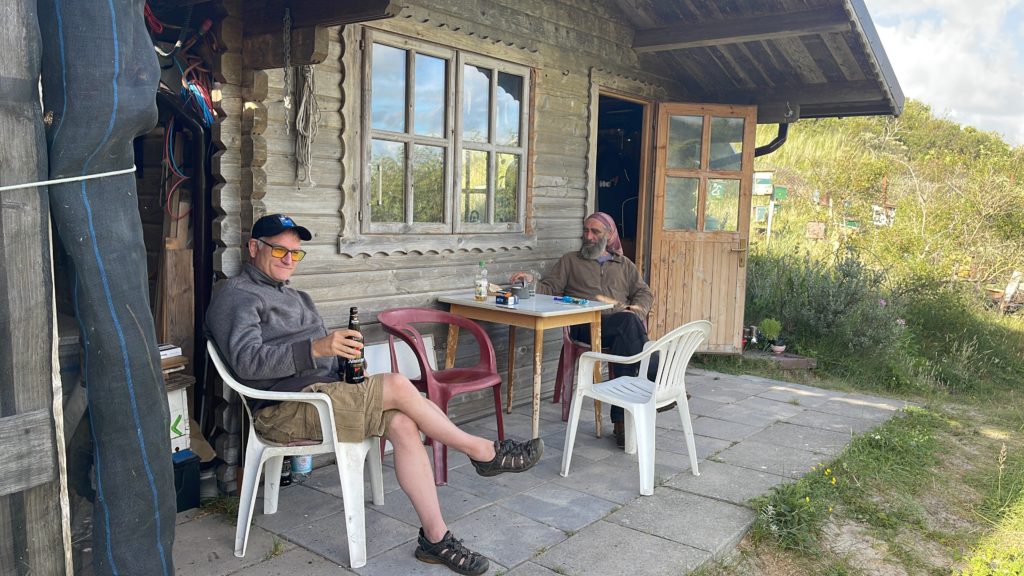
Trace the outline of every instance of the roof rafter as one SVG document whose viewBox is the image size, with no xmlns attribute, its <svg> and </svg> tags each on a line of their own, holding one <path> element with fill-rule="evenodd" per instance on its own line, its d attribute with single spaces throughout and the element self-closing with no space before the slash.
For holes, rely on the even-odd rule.
<svg viewBox="0 0 1024 576">
<path fill-rule="evenodd" d="M 737 18 L 726 21 L 677 23 L 669 26 L 638 30 L 634 39 L 633 48 L 638 52 L 655 52 L 700 47 L 708 47 L 754 41 L 775 39 L 833 32 L 842 32 L 850 30 L 851 25 L 849 17 L 843 9 L 823 9 L 819 8 L 780 14 Z"/>
</svg>

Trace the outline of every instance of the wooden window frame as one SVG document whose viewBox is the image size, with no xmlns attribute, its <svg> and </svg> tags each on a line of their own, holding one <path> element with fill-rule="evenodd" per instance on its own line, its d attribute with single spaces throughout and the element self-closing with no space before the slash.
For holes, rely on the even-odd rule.
<svg viewBox="0 0 1024 576">
<path fill-rule="evenodd" d="M 525 233 L 528 195 L 527 167 L 530 161 L 529 119 L 532 113 L 532 74 L 529 67 L 458 49 L 446 47 L 366 27 L 363 37 L 363 98 L 361 116 L 362 128 L 362 170 L 359 219 L 361 234 L 369 236 L 380 235 L 437 235 Z M 406 127 L 403 133 L 380 130 L 372 128 L 372 94 L 373 44 L 381 44 L 406 51 Z M 372 222 L 372 203 L 370 152 L 374 139 L 404 144 L 405 174 L 405 222 Z M 446 104 L 444 136 L 439 138 L 414 134 L 413 90 L 415 85 L 415 67 L 411 56 L 414 52 L 446 60 L 445 97 Z M 412 187 L 412 148 L 417 144 L 443 147 L 445 151 L 444 201 L 443 222 L 413 222 Z M 463 71 L 465 64 L 491 69 L 489 120 L 489 142 L 464 142 L 462 135 L 462 105 Z M 482 151 L 488 153 L 487 202 L 487 221 L 483 223 L 462 222 L 459 207 L 462 201 L 461 176 L 463 150 Z M 499 72 L 519 76 L 524 84 L 519 106 L 519 146 L 499 145 L 495 141 L 496 90 Z M 519 155 L 516 222 L 493 223 L 496 191 L 495 165 L 500 152 Z"/>
</svg>

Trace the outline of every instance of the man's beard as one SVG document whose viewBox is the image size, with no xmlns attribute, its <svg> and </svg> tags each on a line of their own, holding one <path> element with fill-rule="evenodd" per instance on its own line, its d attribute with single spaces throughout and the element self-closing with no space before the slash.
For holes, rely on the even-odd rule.
<svg viewBox="0 0 1024 576">
<path fill-rule="evenodd" d="M 580 253 L 584 259 L 596 260 L 605 253 L 608 239 L 606 237 L 602 237 L 589 244 L 585 240 L 580 250 Z"/>
</svg>

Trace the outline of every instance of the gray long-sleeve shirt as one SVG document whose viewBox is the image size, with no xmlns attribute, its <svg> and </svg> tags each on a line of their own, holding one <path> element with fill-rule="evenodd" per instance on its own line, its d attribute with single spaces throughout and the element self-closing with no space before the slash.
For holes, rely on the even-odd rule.
<svg viewBox="0 0 1024 576">
<path fill-rule="evenodd" d="M 206 317 L 207 330 L 238 379 L 244 384 L 253 388 L 278 391 L 298 391 L 315 382 L 340 381 L 338 357 L 313 358 L 311 341 L 326 336 L 327 329 L 310 296 L 269 277 L 251 264 L 246 264 L 241 274 L 220 283 L 211 300 Z"/>
</svg>

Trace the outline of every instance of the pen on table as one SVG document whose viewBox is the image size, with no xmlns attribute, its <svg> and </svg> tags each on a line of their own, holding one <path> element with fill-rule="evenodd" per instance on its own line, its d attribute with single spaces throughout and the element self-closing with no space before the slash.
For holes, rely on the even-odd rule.
<svg viewBox="0 0 1024 576">
<path fill-rule="evenodd" d="M 586 299 L 576 298 L 569 296 L 556 296 L 552 299 L 565 303 L 581 305 L 585 305 L 589 304 L 589 300 Z"/>
</svg>

